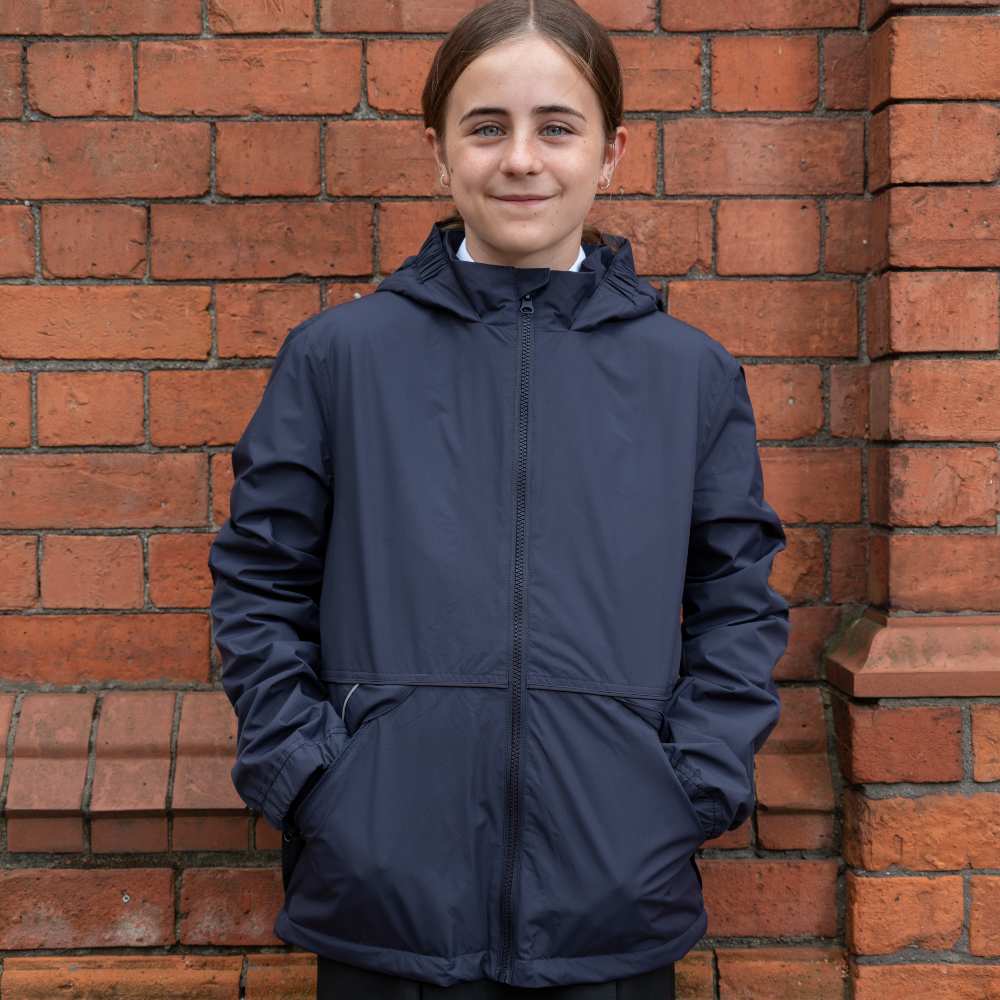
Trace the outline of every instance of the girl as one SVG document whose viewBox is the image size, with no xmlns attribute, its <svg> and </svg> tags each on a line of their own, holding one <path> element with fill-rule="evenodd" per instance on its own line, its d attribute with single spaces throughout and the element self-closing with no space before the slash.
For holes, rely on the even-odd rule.
<svg viewBox="0 0 1000 1000">
<path fill-rule="evenodd" d="M 754 421 L 742 366 L 711 336 L 666 315 L 654 289 L 636 276 L 629 242 L 585 225 L 596 193 L 608 189 L 627 144 L 620 68 L 608 34 L 571 0 L 494 0 L 463 18 L 439 47 L 422 96 L 427 139 L 456 209 L 373 295 L 326 310 L 293 329 L 279 351 L 260 405 L 234 450 L 230 516 L 211 548 L 213 622 L 227 691 L 240 720 L 234 783 L 245 801 L 283 831 L 284 903 L 274 929 L 284 941 L 317 953 L 319 998 L 543 996 L 565 1000 L 664 1000 L 674 995 L 674 962 L 701 939 L 707 925 L 695 852 L 702 843 L 746 821 L 755 806 L 754 757 L 779 719 L 779 697 L 771 673 L 788 640 L 787 604 L 768 584 L 770 566 L 786 539 L 775 512 L 764 500 Z"/>
</svg>

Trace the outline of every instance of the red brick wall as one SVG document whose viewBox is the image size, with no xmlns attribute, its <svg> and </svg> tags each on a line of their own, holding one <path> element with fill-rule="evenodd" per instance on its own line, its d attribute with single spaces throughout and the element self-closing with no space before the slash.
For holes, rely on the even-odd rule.
<svg viewBox="0 0 1000 1000">
<path fill-rule="evenodd" d="M 408 0 L 105 0 L 101 4 L 5 0 L 0 7 L 0 987 L 4 1000 L 73 990 L 103 997 L 125 983 L 215 998 L 311 996 L 312 957 L 265 953 L 281 895 L 277 832 L 245 809 L 230 783 L 236 719 L 221 690 L 208 619 L 208 546 L 227 513 L 230 450 L 255 408 L 273 355 L 290 326 L 321 308 L 367 292 L 418 248 L 432 220 L 447 212 L 421 135 L 417 97 L 437 41 L 472 2 Z M 759 811 L 750 823 L 705 845 L 699 859 L 711 921 L 706 938 L 678 964 L 681 998 L 978 996 L 1000 991 L 1000 877 L 1000 852 L 995 784 L 1000 778 L 1000 542 L 998 522 L 1000 187 L 1000 10 L 961 2 L 900 5 L 890 0 L 589 0 L 584 5 L 612 29 L 627 75 L 629 148 L 610 197 L 600 197 L 592 220 L 632 239 L 639 271 L 666 291 L 669 312 L 709 331 L 745 362 L 758 421 L 767 494 L 786 524 L 789 546 L 776 560 L 774 583 L 792 605 L 793 641 L 779 665 L 783 718 L 758 759 Z"/>
</svg>

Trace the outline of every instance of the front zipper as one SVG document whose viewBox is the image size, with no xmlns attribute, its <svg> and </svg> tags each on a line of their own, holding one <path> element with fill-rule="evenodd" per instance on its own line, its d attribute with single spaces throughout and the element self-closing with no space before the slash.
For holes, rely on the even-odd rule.
<svg viewBox="0 0 1000 1000">
<path fill-rule="evenodd" d="M 534 308 L 530 294 L 524 294 L 520 303 L 521 328 L 519 372 L 518 450 L 516 472 L 515 550 L 514 563 L 514 591 L 512 605 L 512 664 L 511 687 L 512 692 L 510 777 L 508 783 L 507 810 L 509 829 L 501 903 L 504 930 L 499 973 L 501 981 L 510 983 L 512 976 L 513 904 L 513 885 L 515 861 L 520 823 L 520 737 L 522 698 L 522 663 L 524 600 L 528 426 L 529 377 L 531 364 Z"/>
</svg>

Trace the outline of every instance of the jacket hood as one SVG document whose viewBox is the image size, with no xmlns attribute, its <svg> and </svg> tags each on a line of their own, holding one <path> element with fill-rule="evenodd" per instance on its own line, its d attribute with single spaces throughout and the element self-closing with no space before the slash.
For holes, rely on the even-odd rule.
<svg viewBox="0 0 1000 1000">
<path fill-rule="evenodd" d="M 539 320 L 549 319 L 572 330 L 589 330 L 609 321 L 633 319 L 663 309 L 662 299 L 654 287 L 637 276 L 630 242 L 624 236 L 605 234 L 612 245 L 582 244 L 586 257 L 577 272 L 538 267 L 516 267 L 462 261 L 456 256 L 463 237 L 462 229 L 445 229 L 436 221 L 417 254 L 407 258 L 401 266 L 379 284 L 377 291 L 393 291 L 426 306 L 447 310 L 466 320 L 496 320 L 515 310 L 522 295 L 532 292 Z"/>
</svg>

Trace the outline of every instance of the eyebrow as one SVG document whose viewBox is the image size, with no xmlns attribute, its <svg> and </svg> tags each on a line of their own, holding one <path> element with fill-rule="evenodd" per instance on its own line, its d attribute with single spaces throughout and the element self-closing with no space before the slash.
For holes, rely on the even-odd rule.
<svg viewBox="0 0 1000 1000">
<path fill-rule="evenodd" d="M 551 104 L 538 106 L 532 109 L 532 113 L 536 115 L 543 114 L 562 114 L 574 116 L 586 121 L 585 115 L 572 107 L 564 105 Z M 471 109 L 460 118 L 459 124 L 471 117 L 481 115 L 496 115 L 509 116 L 509 111 L 503 107 L 489 106 L 479 106 Z"/>
</svg>

